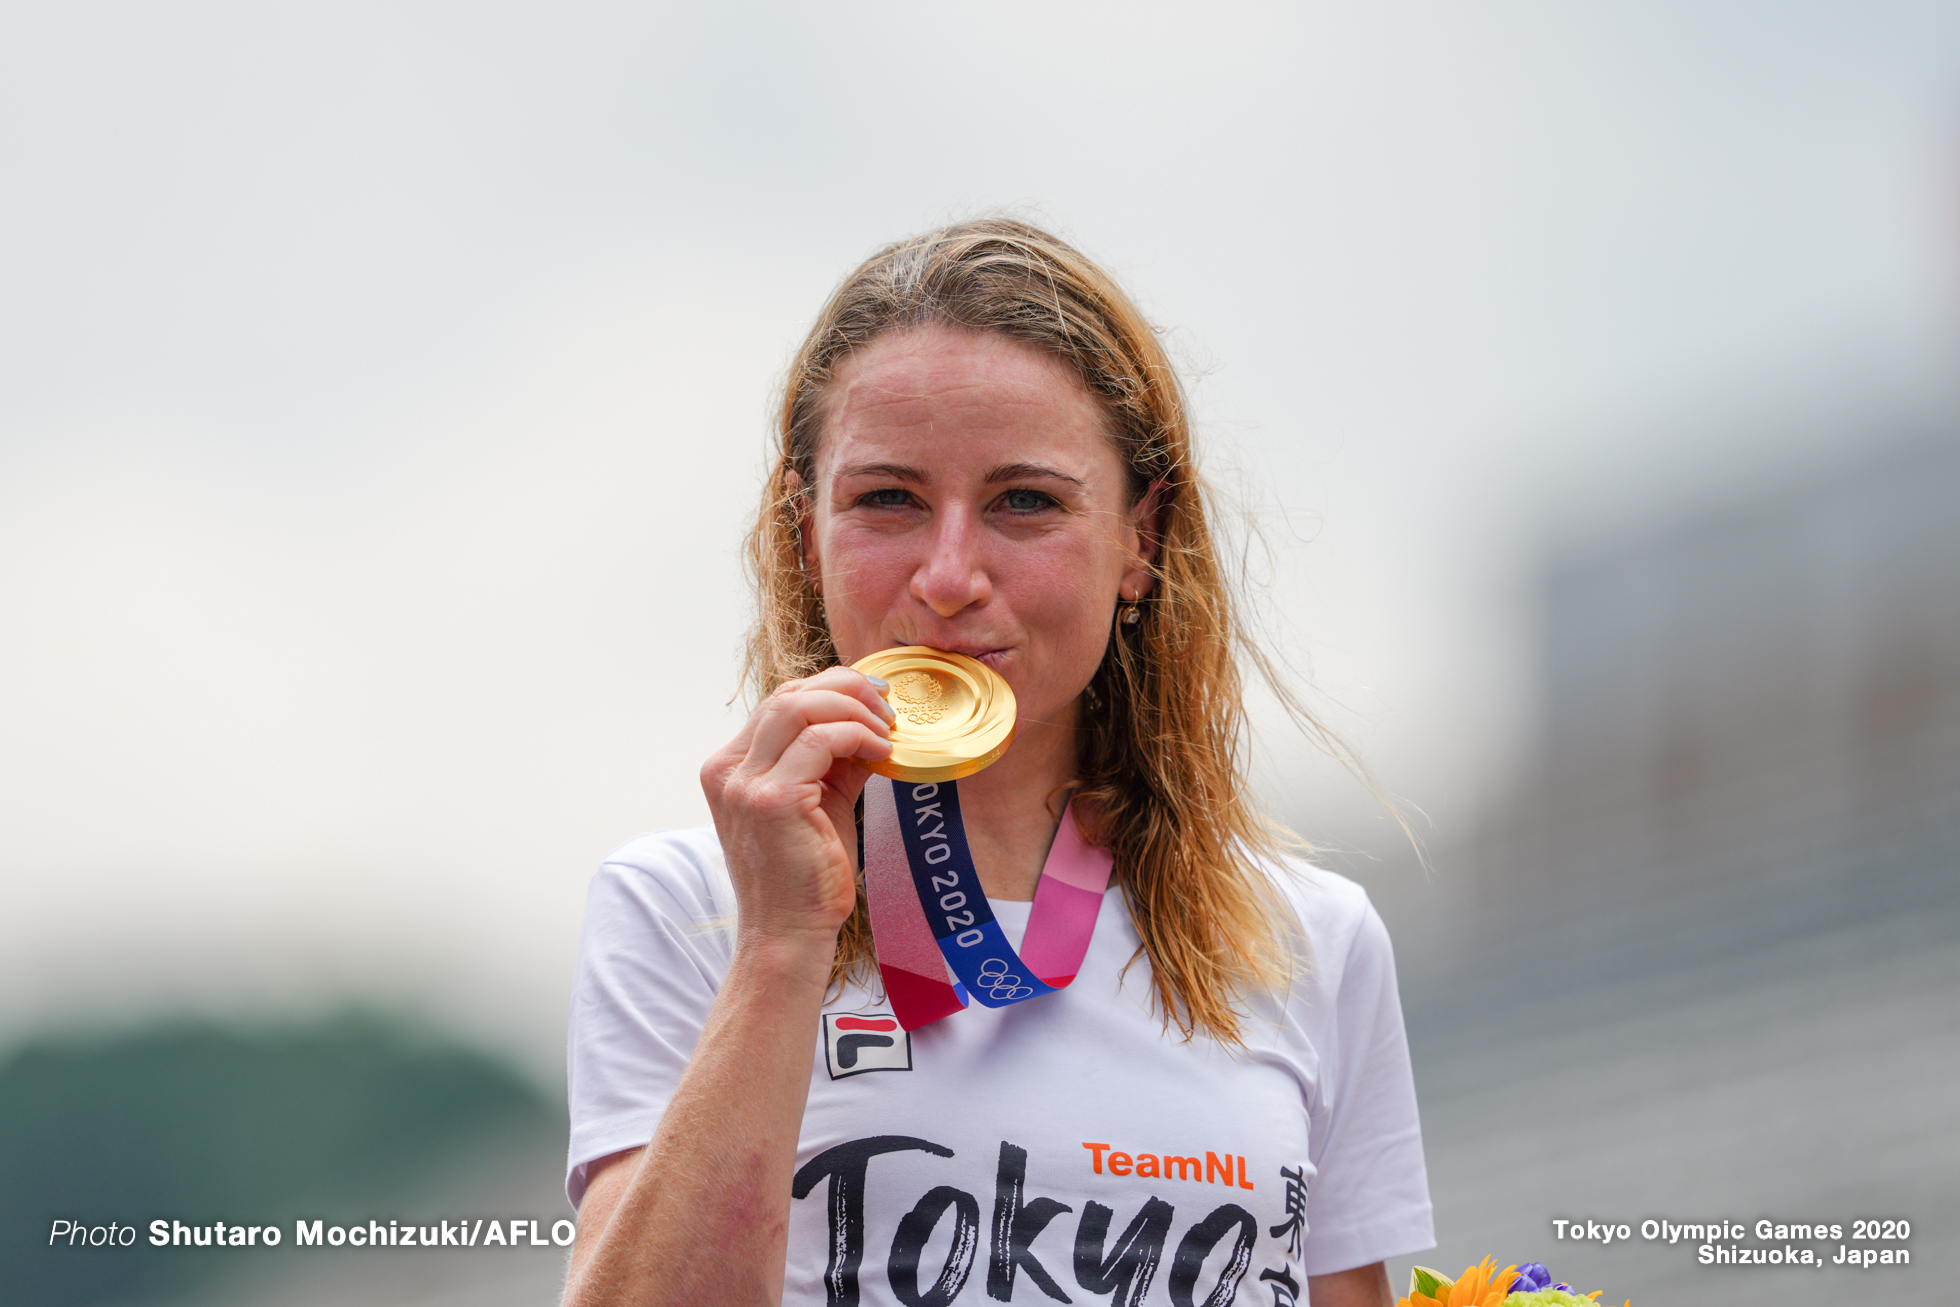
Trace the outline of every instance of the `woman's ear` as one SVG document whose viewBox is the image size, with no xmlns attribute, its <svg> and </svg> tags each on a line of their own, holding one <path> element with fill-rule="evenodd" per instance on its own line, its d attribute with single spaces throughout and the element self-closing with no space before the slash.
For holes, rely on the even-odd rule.
<svg viewBox="0 0 1960 1307">
<path fill-rule="evenodd" d="M 1127 602 L 1134 602 L 1148 594 L 1154 586 L 1155 578 L 1154 568 L 1161 551 L 1163 521 L 1166 513 L 1168 489 L 1162 479 L 1153 481 L 1129 513 L 1129 534 L 1126 543 L 1134 563 L 1125 573 L 1119 585 L 1119 596 Z"/>
</svg>

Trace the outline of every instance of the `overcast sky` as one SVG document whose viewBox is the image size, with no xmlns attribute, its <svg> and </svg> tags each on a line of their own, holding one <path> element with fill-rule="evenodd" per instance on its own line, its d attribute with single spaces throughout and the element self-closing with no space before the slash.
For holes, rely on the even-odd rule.
<svg viewBox="0 0 1960 1307">
<path fill-rule="evenodd" d="M 1834 418 L 1925 385 L 1950 341 L 1960 191 L 1960 7 L 1933 3 L 1598 3 L 943 6 L 838 0 L 827 4 L 13 4 L 0 11 L 0 911 L 0 1033 L 150 1010 L 274 1011 L 349 994 L 404 998 L 548 1067 L 555 1058 L 584 882 L 597 858 L 636 831 L 705 820 L 694 772 L 725 734 L 745 602 L 735 548 L 755 494 L 772 386 L 833 281 L 879 242 L 1002 205 L 1054 226 L 1119 272 L 1189 366 L 1213 471 L 1248 504 L 1273 552 L 1262 613 L 1388 786 L 1430 815 L 1445 849 L 1529 745 L 1531 573 L 1546 544 L 1641 521 L 1845 454 L 1874 429 Z M 1359 791 L 1276 736 L 1262 782 L 1297 822 L 1366 840 Z"/>
</svg>

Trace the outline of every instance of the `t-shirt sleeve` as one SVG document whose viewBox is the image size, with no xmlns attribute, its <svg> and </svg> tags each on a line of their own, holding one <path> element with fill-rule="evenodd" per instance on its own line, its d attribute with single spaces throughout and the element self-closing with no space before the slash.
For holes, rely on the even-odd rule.
<svg viewBox="0 0 1960 1307">
<path fill-rule="evenodd" d="M 567 1193 L 575 1208 L 583 1198 L 589 1162 L 648 1142 L 683 1073 L 730 960 L 734 905 L 720 870 L 719 851 L 705 831 L 650 835 L 629 843 L 603 863 L 590 886 L 574 979 L 568 1031 L 568 1105 L 570 1118 Z"/>
<path fill-rule="evenodd" d="M 1333 1273 L 1434 1247 L 1433 1223 L 1414 1087 L 1390 941 L 1381 919 L 1364 895 L 1344 952 L 1323 956 L 1323 964 L 1341 959 L 1323 972 L 1334 985 L 1334 1020 L 1322 1064 L 1318 1095 L 1310 1107 L 1309 1148 L 1317 1173 L 1306 1194 L 1307 1233 L 1301 1262 L 1307 1275 Z"/>
</svg>

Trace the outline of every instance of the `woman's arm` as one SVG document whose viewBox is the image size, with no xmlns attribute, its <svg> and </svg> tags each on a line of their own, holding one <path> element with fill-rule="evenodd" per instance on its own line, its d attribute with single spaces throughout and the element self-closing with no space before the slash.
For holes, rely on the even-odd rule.
<svg viewBox="0 0 1960 1307">
<path fill-rule="evenodd" d="M 763 942 L 738 950 L 689 1066 L 651 1144 L 607 1166 L 591 1179 L 584 1201 L 566 1298 L 567 1307 L 617 1303 L 774 1304 L 781 1298 L 791 1177 L 830 955 L 813 958 Z"/>
<path fill-rule="evenodd" d="M 781 1299 L 795 1151 L 837 931 L 855 903 L 855 839 L 851 812 L 866 773 L 852 759 L 886 757 L 888 709 L 864 676 L 839 668 L 784 687 L 759 709 L 740 735 L 706 764 L 702 775 L 739 905 L 734 953 L 686 1070 L 648 1146 L 609 1158 L 588 1181 L 565 1299 L 567 1307 L 656 1304 L 704 1307 L 775 1304 Z"/>
</svg>

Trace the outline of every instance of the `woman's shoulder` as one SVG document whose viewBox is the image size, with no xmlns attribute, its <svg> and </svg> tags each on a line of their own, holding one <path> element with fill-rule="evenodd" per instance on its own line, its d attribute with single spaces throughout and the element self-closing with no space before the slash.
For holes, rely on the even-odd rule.
<svg viewBox="0 0 1960 1307">
<path fill-rule="evenodd" d="M 1365 888 L 1352 878 L 1296 857 L 1288 856 L 1256 863 L 1305 934 L 1314 941 L 1350 940 L 1372 919 L 1379 920 Z"/>
<path fill-rule="evenodd" d="M 1298 858 L 1260 859 L 1256 864 L 1269 881 L 1287 979 L 1278 991 L 1253 991 L 1242 997 L 1248 1013 L 1266 1025 L 1277 1045 L 1323 1068 L 1357 1037 L 1365 1044 L 1372 1034 L 1401 1022 L 1393 952 L 1386 929 L 1362 884 L 1349 877 Z"/>
<path fill-rule="evenodd" d="M 1288 857 L 1260 863 L 1286 918 L 1280 925 L 1291 933 L 1287 943 L 1294 962 L 1294 997 L 1307 997 L 1311 1006 L 1322 1006 L 1320 995 L 1339 993 L 1358 983 L 1369 989 L 1394 971 L 1393 952 L 1386 928 L 1363 885 L 1349 877 L 1298 858 Z"/>
<path fill-rule="evenodd" d="M 619 846 L 603 859 L 591 882 L 587 911 L 604 910 L 704 922 L 733 915 L 735 901 L 718 838 L 712 825 L 695 828 L 657 831 L 639 835 Z"/>
</svg>

